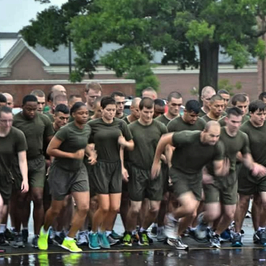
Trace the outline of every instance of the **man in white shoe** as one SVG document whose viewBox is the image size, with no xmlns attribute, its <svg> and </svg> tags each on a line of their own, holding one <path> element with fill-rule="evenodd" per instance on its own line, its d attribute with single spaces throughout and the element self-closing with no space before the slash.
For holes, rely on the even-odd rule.
<svg viewBox="0 0 266 266">
<path fill-rule="evenodd" d="M 160 171 L 161 166 L 160 161 L 161 156 L 165 150 L 166 146 L 169 144 L 175 147 L 172 158 L 169 173 L 172 180 L 174 193 L 177 198 L 180 205 L 172 212 L 173 216 L 177 221 L 182 218 L 177 232 L 172 231 L 172 232 L 167 231 L 165 232 L 168 238 L 168 244 L 174 246 L 178 249 L 187 249 L 188 247 L 182 240 L 181 235 L 186 229 L 191 222 L 195 210 L 198 206 L 201 199 L 202 179 L 202 168 L 211 161 L 213 162 L 215 173 L 220 176 L 223 176 L 227 174 L 229 168 L 227 163 L 224 159 L 224 149 L 223 144 L 219 141 L 220 133 L 220 126 L 218 122 L 214 121 L 211 121 L 206 124 L 204 131 L 186 131 L 164 134 L 158 143 L 152 167 L 152 178 L 156 178 Z M 170 223 L 174 225 L 173 219 Z"/>
</svg>

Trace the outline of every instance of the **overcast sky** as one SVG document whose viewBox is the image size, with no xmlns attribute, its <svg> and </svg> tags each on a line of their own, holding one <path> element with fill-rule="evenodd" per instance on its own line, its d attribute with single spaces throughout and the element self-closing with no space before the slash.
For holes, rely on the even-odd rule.
<svg viewBox="0 0 266 266">
<path fill-rule="evenodd" d="M 0 32 L 17 32 L 24 26 L 30 24 L 29 20 L 36 18 L 37 12 L 40 12 L 51 5 L 56 5 L 60 6 L 68 0 L 51 0 L 51 4 L 41 4 L 33 0 L 0 0 Z"/>
</svg>

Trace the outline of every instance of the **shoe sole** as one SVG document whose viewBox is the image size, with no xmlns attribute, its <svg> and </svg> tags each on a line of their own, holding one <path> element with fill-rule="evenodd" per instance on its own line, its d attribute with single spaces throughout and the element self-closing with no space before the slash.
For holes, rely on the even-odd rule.
<svg viewBox="0 0 266 266">
<path fill-rule="evenodd" d="M 122 243 L 122 246 L 130 246 L 131 248 L 132 244 L 126 243 Z"/>
<path fill-rule="evenodd" d="M 216 245 L 214 244 L 209 246 L 212 248 L 216 248 L 220 249 L 222 247 L 220 245 Z"/>
<path fill-rule="evenodd" d="M 97 250 L 101 249 L 100 245 L 99 247 L 93 247 L 89 245 L 89 248 L 93 250 Z"/>
<path fill-rule="evenodd" d="M 178 247 L 168 239 L 167 239 L 166 243 L 171 246 L 176 248 L 178 250 L 187 250 L 190 248 L 188 246 L 184 247 Z"/>
<path fill-rule="evenodd" d="M 79 253 L 84 252 L 82 250 L 78 251 L 74 251 L 62 245 L 60 245 L 63 249 L 67 250 L 73 253 Z"/>
<path fill-rule="evenodd" d="M 149 246 L 149 243 L 142 243 L 139 241 L 138 240 L 138 245 L 143 246 Z"/>
</svg>

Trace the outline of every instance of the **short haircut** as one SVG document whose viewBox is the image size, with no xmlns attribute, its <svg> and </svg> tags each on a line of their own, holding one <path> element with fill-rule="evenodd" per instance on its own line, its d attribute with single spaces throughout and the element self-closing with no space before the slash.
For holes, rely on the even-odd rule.
<svg viewBox="0 0 266 266">
<path fill-rule="evenodd" d="M 35 90 L 31 91 L 30 95 L 34 95 L 38 97 L 45 97 L 45 93 L 41 90 Z"/>
<path fill-rule="evenodd" d="M 69 101 L 70 101 L 74 98 L 82 98 L 82 96 L 78 94 L 73 94 L 69 96 Z"/>
<path fill-rule="evenodd" d="M 141 100 L 141 98 L 139 97 L 135 97 L 132 101 L 131 106 L 135 107 L 139 107 L 139 103 Z"/>
<path fill-rule="evenodd" d="M 163 107 L 165 106 L 165 102 L 161 99 L 155 99 L 154 101 L 154 105 L 158 105 L 162 107 Z"/>
<path fill-rule="evenodd" d="M 240 94 L 236 94 L 232 97 L 231 102 L 233 106 L 236 106 L 237 102 L 239 102 L 243 103 L 247 101 L 246 95 L 245 97 L 242 93 L 238 93 Z"/>
<path fill-rule="evenodd" d="M 64 104 L 61 104 L 57 105 L 54 111 L 55 115 L 56 114 L 60 112 L 64 113 L 65 114 L 69 114 L 70 112 L 69 107 Z"/>
<path fill-rule="evenodd" d="M 124 97 L 125 97 L 125 94 L 119 91 L 117 91 L 113 92 L 110 96 L 110 97 L 115 98 L 115 96 Z"/>
<path fill-rule="evenodd" d="M 258 99 L 263 101 L 264 98 L 266 98 L 266 92 L 263 92 L 259 94 Z"/>
<path fill-rule="evenodd" d="M 217 95 L 213 95 L 210 100 L 210 104 L 214 103 L 216 101 L 223 101 L 224 100 L 220 95 L 216 94 Z"/>
<path fill-rule="evenodd" d="M 12 115 L 12 109 L 6 106 L 1 106 L 0 109 L 0 116 L 1 118 L 1 114 L 2 112 L 7 113 L 11 113 Z"/>
<path fill-rule="evenodd" d="M 67 101 L 67 96 L 64 94 L 58 94 L 54 97 L 53 102 L 54 103 L 56 103 L 58 101 Z"/>
<path fill-rule="evenodd" d="M 152 87 L 148 87 L 144 89 L 143 88 L 142 93 L 145 92 L 152 92 L 157 94 L 157 93 Z"/>
<path fill-rule="evenodd" d="M 198 114 L 200 112 L 201 108 L 201 107 L 200 103 L 196 100 L 190 100 L 186 102 L 185 109 L 188 112 L 195 112 L 193 113 Z"/>
<path fill-rule="evenodd" d="M 220 89 L 222 90 L 218 90 L 217 94 L 219 95 L 224 94 L 230 95 L 228 91 L 224 89 Z"/>
<path fill-rule="evenodd" d="M 53 92 L 52 91 L 50 92 L 49 93 L 47 97 L 47 101 L 49 102 L 49 101 L 53 102 Z"/>
<path fill-rule="evenodd" d="M 201 96 L 206 97 L 204 96 L 210 92 L 212 92 L 216 93 L 213 87 L 209 86 L 205 86 L 202 90 L 201 92 Z"/>
<path fill-rule="evenodd" d="M 24 105 L 28 102 L 36 102 L 37 104 L 38 101 L 36 97 L 37 96 L 31 95 L 28 95 L 24 96 L 22 103 L 22 105 Z"/>
<path fill-rule="evenodd" d="M 167 101 L 170 102 L 172 98 L 178 99 L 182 98 L 182 97 L 181 93 L 180 93 L 176 91 L 171 91 L 173 92 L 170 92 L 167 98 Z"/>
<path fill-rule="evenodd" d="M 0 102 L 5 103 L 7 103 L 7 99 L 1 92 L 0 94 Z"/>
<path fill-rule="evenodd" d="M 210 120 L 212 121 L 208 121 L 205 125 L 204 131 L 208 131 L 212 126 L 218 126 L 220 128 L 221 127 L 218 121 Z"/>
<path fill-rule="evenodd" d="M 238 116 L 242 116 L 243 114 L 242 110 L 237 107 L 232 107 L 228 109 L 227 112 L 227 116 L 229 119 L 230 115 Z"/>
<path fill-rule="evenodd" d="M 148 109 L 153 109 L 154 107 L 154 100 L 150 99 L 152 98 L 147 97 L 143 97 L 141 101 L 140 100 L 139 109 L 142 110 L 143 110 L 144 106 L 145 107 Z"/>
<path fill-rule="evenodd" d="M 249 112 L 252 113 L 253 113 L 258 110 L 260 111 L 264 111 L 266 107 L 266 105 L 263 101 L 259 100 L 254 100 L 256 101 L 252 101 L 249 105 Z"/>
<path fill-rule="evenodd" d="M 85 92 L 89 92 L 90 89 L 93 90 L 97 91 L 95 92 L 102 91 L 102 88 L 100 84 L 96 82 L 89 82 L 91 83 L 87 83 L 85 87 Z"/>
<path fill-rule="evenodd" d="M 107 105 L 111 104 L 112 105 L 116 105 L 116 103 L 114 99 L 112 97 L 108 96 L 104 96 L 101 100 L 101 106 L 104 110 L 105 109 Z"/>
<path fill-rule="evenodd" d="M 72 113 L 74 113 L 80 108 L 83 106 L 86 106 L 85 103 L 81 102 L 76 102 L 72 107 L 70 110 L 70 114 L 72 117 Z"/>
</svg>

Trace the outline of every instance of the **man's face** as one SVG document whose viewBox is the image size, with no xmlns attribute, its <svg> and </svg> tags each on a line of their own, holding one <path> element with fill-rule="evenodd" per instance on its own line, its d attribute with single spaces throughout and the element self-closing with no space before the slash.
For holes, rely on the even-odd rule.
<svg viewBox="0 0 266 266">
<path fill-rule="evenodd" d="M 102 92 L 100 91 L 96 91 L 92 89 L 91 89 L 87 92 L 85 92 L 85 96 L 87 104 L 90 108 L 91 108 L 95 107 L 93 106 L 96 99 L 96 98 L 101 96 Z"/>
<path fill-rule="evenodd" d="M 14 103 L 12 95 L 6 94 L 4 94 L 7 100 L 7 106 L 12 109 L 14 107 Z"/>
<path fill-rule="evenodd" d="M 182 98 L 177 99 L 175 98 L 171 98 L 171 99 L 168 103 L 168 110 L 169 114 L 173 116 L 177 116 L 179 114 L 180 108 L 182 104 Z"/>
<path fill-rule="evenodd" d="M 1 112 L 0 123 L 0 128 L 7 133 L 9 132 L 12 126 L 13 122 L 13 117 L 12 113 L 9 113 Z"/>
<path fill-rule="evenodd" d="M 37 100 L 37 112 L 42 113 L 43 113 L 43 110 L 45 106 L 45 97 L 42 97 L 36 96 Z"/>
<path fill-rule="evenodd" d="M 62 112 L 56 112 L 58 113 L 54 114 L 54 122 L 58 128 L 60 128 L 65 125 L 66 125 L 69 119 L 70 114 L 69 116 L 69 114 L 65 114 Z"/>
<path fill-rule="evenodd" d="M 230 116 L 225 118 L 225 121 L 227 129 L 232 136 L 235 136 L 237 133 L 241 125 L 242 120 L 242 116 L 240 115 L 241 116 L 230 115 Z"/>
<path fill-rule="evenodd" d="M 263 126 L 265 119 L 265 114 L 264 110 L 257 110 L 253 113 L 250 113 L 250 120 L 254 126 L 259 127 Z"/>
<path fill-rule="evenodd" d="M 209 105 L 211 97 L 216 94 L 214 93 L 216 92 L 213 92 L 209 91 L 211 92 L 207 92 L 200 98 L 202 99 L 203 107 L 207 108 L 208 109 L 209 109 Z"/>
<path fill-rule="evenodd" d="M 220 117 L 224 109 L 224 100 L 215 100 L 214 102 L 210 104 L 210 111 L 214 117 L 218 117 L 216 118 Z"/>
<path fill-rule="evenodd" d="M 125 103 L 126 103 L 125 98 L 124 96 L 116 96 L 114 97 L 116 104 L 116 113 L 117 115 L 121 115 L 124 111 Z"/>
<path fill-rule="evenodd" d="M 189 112 L 186 110 L 184 110 L 183 120 L 188 124 L 194 125 L 196 122 L 198 118 L 198 114 L 196 114 L 196 113 L 192 111 L 193 112 Z"/>
<path fill-rule="evenodd" d="M 72 115 L 77 123 L 82 124 L 86 124 L 88 120 L 89 114 L 88 115 L 88 110 L 86 106 L 81 106 L 76 112 L 72 113 Z"/>
<path fill-rule="evenodd" d="M 248 104 L 249 106 L 248 101 L 244 102 L 241 102 L 237 101 L 235 107 L 239 108 L 243 113 L 243 116 L 247 114 L 248 110 Z"/>
<path fill-rule="evenodd" d="M 208 131 L 203 130 L 204 134 L 204 143 L 210 145 L 214 145 L 218 142 L 220 135 L 220 127 L 218 126 L 211 126 L 208 130 Z"/>
<path fill-rule="evenodd" d="M 116 110 L 116 105 L 114 104 L 109 104 L 103 109 L 102 110 L 102 118 L 103 116 L 106 120 L 110 121 L 113 120 L 114 116 L 115 118 Z"/>
<path fill-rule="evenodd" d="M 23 108 L 23 114 L 26 119 L 30 120 L 34 119 L 35 115 L 36 117 L 37 107 L 37 102 L 32 102 L 28 101 L 30 102 L 26 102 L 24 106 L 23 104 L 22 110 Z"/>
<path fill-rule="evenodd" d="M 142 122 L 144 124 L 150 124 L 152 121 L 154 113 L 154 108 L 149 109 L 145 107 L 144 106 L 142 110 L 140 110 L 140 122 Z"/>
<path fill-rule="evenodd" d="M 55 87 L 54 85 L 53 93 L 54 91 L 54 96 L 59 94 L 63 94 L 66 95 L 67 93 L 65 88 L 61 85 L 56 85 Z"/>
<path fill-rule="evenodd" d="M 224 108 L 225 110 L 228 104 L 230 99 L 230 95 L 228 94 L 221 94 L 219 95 L 223 98 L 224 102 Z"/>
<path fill-rule="evenodd" d="M 82 102 L 82 98 L 80 97 L 76 97 L 74 96 L 71 100 L 70 102 L 69 100 L 69 108 L 71 109 L 72 106 L 77 102 Z"/>
<path fill-rule="evenodd" d="M 163 115 L 165 111 L 165 107 L 163 106 L 162 106 L 155 104 L 154 107 L 154 113 L 153 118 L 155 118 L 161 115 Z"/>
<path fill-rule="evenodd" d="M 140 115 L 140 113 L 139 106 L 131 106 L 130 109 L 132 115 L 135 119 L 139 119 Z"/>
</svg>

